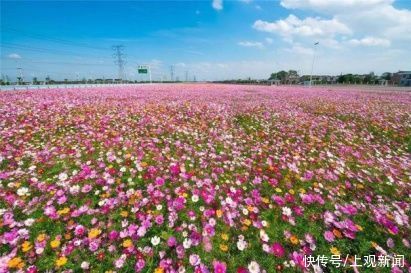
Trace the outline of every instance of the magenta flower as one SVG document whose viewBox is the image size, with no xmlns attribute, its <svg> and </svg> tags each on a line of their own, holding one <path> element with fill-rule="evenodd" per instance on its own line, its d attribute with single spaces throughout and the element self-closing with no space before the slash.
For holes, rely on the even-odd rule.
<svg viewBox="0 0 411 273">
<path fill-rule="evenodd" d="M 334 234 L 330 231 L 325 231 L 324 233 L 324 237 L 326 241 L 331 242 L 332 242 L 336 239 L 335 238 Z"/>
<path fill-rule="evenodd" d="M 272 253 L 276 256 L 279 257 L 283 257 L 285 253 L 285 251 L 281 244 L 277 242 L 276 242 L 272 244 L 271 249 Z"/>
<path fill-rule="evenodd" d="M 223 262 L 219 262 L 221 261 L 214 260 L 213 263 L 214 273 L 226 273 L 226 264 Z"/>
<path fill-rule="evenodd" d="M 172 236 L 170 237 L 169 237 L 167 241 L 167 245 L 170 247 L 172 247 L 176 246 L 177 242 L 176 238 Z"/>
</svg>

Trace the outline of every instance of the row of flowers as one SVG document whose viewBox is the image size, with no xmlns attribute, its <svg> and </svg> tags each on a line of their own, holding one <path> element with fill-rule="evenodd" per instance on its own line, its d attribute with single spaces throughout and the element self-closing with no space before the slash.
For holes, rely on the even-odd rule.
<svg viewBox="0 0 411 273">
<path fill-rule="evenodd" d="M 329 91 L 317 89 L 237 86 L 203 84 L 199 85 L 161 85 L 73 90 L 44 90 L 21 92 L 3 92 L 0 98 L 0 272 L 44 272 L 52 270 L 60 272 L 237 272 L 241 273 L 286 272 L 324 272 L 325 266 L 306 267 L 305 258 L 310 255 L 347 256 L 349 265 L 355 264 L 355 255 L 405 256 L 404 264 L 381 269 L 396 272 L 411 271 L 410 261 L 411 159 L 410 155 L 411 97 L 405 93 L 377 93 L 351 90 Z M 327 268 L 328 272 L 339 272 L 340 268 Z"/>
</svg>

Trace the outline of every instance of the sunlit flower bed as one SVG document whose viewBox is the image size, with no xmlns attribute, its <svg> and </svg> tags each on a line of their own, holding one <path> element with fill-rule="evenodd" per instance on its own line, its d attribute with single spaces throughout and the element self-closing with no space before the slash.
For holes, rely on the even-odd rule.
<svg viewBox="0 0 411 273">
<path fill-rule="evenodd" d="M 184 272 L 237 273 L 322 271 L 327 272 L 409 272 L 411 259 L 410 239 L 411 165 L 411 93 L 366 92 L 351 90 L 332 91 L 292 87 L 265 87 L 199 84 L 195 85 L 161 85 L 109 88 L 0 92 L 0 272 Z M 404 265 L 356 268 L 349 266 L 359 262 L 356 258 L 370 255 L 389 257 L 404 255 Z M 345 268 L 331 265 L 305 267 L 306 257 L 311 256 L 339 257 L 346 262 Z"/>
</svg>

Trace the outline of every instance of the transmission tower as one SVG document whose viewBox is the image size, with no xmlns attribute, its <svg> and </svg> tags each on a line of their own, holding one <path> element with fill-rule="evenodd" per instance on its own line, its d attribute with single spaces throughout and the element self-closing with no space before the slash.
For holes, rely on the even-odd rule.
<svg viewBox="0 0 411 273">
<path fill-rule="evenodd" d="M 23 73 L 23 69 L 20 67 L 18 67 L 17 70 L 17 78 L 18 84 L 22 84 L 24 82 Z"/>
<path fill-rule="evenodd" d="M 115 60 L 114 61 L 115 64 L 118 65 L 118 76 L 121 81 L 125 78 L 124 71 L 124 66 L 126 62 L 125 59 L 124 52 L 123 54 L 124 46 L 122 45 L 116 45 L 112 47 L 114 51 L 114 52 L 113 56 Z"/>
<path fill-rule="evenodd" d="M 170 68 L 170 80 L 173 81 L 174 81 L 174 65 L 171 65 Z"/>
</svg>

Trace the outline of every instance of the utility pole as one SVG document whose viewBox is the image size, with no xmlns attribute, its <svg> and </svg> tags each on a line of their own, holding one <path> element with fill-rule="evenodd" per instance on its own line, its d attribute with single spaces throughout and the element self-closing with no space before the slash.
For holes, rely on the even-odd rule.
<svg viewBox="0 0 411 273">
<path fill-rule="evenodd" d="M 170 68 L 170 79 L 173 83 L 174 79 L 174 65 L 171 65 Z"/>
<path fill-rule="evenodd" d="M 312 79 L 313 73 L 314 63 L 315 59 L 316 47 L 319 43 L 320 42 L 315 42 L 314 45 L 313 57 L 311 69 L 310 80 L 310 88 L 312 85 Z"/>
<path fill-rule="evenodd" d="M 23 75 L 23 69 L 21 67 L 17 67 L 17 80 L 19 85 L 22 84 L 23 80 L 24 82 Z"/>
<path fill-rule="evenodd" d="M 115 64 L 118 65 L 118 76 L 121 82 L 122 82 L 125 77 L 124 72 L 124 66 L 126 62 L 124 58 L 125 58 L 123 51 L 124 50 L 124 46 L 122 45 L 115 45 L 111 48 L 113 48 L 114 52 L 113 56 L 115 60 L 114 61 Z"/>
</svg>

